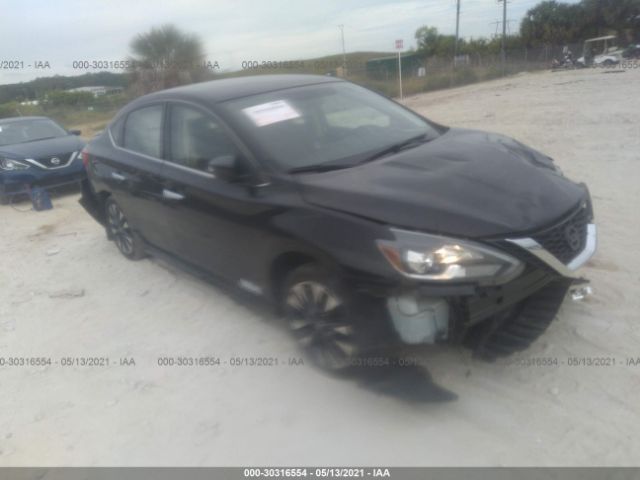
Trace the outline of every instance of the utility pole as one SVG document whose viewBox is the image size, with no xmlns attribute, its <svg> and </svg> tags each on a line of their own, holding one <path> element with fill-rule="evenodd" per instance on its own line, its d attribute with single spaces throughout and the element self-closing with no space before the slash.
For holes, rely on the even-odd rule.
<svg viewBox="0 0 640 480">
<path fill-rule="evenodd" d="M 403 40 L 398 38 L 395 42 L 395 47 L 398 53 L 398 69 L 399 91 L 399 95 L 401 101 L 403 99 L 402 78 L 401 54 L 401 52 L 402 48 L 403 50 Z"/>
<path fill-rule="evenodd" d="M 503 18 L 502 25 L 503 29 L 502 38 L 502 46 L 501 50 L 502 64 L 503 77 L 506 75 L 506 43 L 507 21 L 507 0 L 498 0 L 499 2 L 502 1 L 503 5 Z"/>
<path fill-rule="evenodd" d="M 459 31 L 460 13 L 461 0 L 457 0 L 457 4 L 456 25 L 456 33 L 454 49 L 454 69 L 456 66 L 456 61 L 458 54 Z"/>
<path fill-rule="evenodd" d="M 342 46 L 343 60 L 343 74 L 346 78 L 347 73 L 346 68 L 346 53 L 345 46 L 344 29 L 344 25 L 342 24 L 337 26 L 341 29 L 341 33 Z"/>
</svg>

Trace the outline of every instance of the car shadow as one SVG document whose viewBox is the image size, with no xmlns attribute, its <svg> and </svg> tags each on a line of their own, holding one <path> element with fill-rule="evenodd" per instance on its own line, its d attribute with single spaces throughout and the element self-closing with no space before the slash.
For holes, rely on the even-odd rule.
<svg viewBox="0 0 640 480">
<path fill-rule="evenodd" d="M 365 366 L 351 367 L 340 375 L 357 382 L 360 387 L 378 394 L 395 398 L 410 403 L 418 404 L 427 403 L 441 403 L 457 400 L 457 394 L 439 385 L 435 382 L 428 369 L 423 366 L 413 365 L 398 365 L 398 358 L 389 358 L 390 364 L 379 366 Z"/>
</svg>

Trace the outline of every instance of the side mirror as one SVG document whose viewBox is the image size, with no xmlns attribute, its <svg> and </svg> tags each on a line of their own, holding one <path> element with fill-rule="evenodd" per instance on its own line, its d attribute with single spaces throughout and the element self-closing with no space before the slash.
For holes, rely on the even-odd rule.
<svg viewBox="0 0 640 480">
<path fill-rule="evenodd" d="M 82 132 L 80 131 L 82 130 L 68 130 L 69 134 L 73 135 L 80 136 Z"/>
<path fill-rule="evenodd" d="M 206 172 L 221 180 L 229 182 L 236 180 L 238 176 L 238 164 L 237 157 L 233 155 L 221 155 L 210 160 L 206 166 Z"/>
</svg>

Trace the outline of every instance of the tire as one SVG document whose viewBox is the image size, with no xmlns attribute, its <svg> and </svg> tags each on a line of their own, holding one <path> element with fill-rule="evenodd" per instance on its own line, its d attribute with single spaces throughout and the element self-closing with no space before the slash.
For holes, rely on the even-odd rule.
<svg viewBox="0 0 640 480">
<path fill-rule="evenodd" d="M 108 198 L 105 203 L 105 211 L 107 235 L 109 239 L 112 239 L 122 254 L 130 260 L 136 261 L 142 259 L 146 256 L 143 243 L 139 236 L 132 230 L 127 219 L 117 203 L 113 199 Z"/>
<path fill-rule="evenodd" d="M 473 349 L 476 356 L 485 360 L 492 361 L 526 349 L 544 333 L 556 316 L 569 288 L 569 282 L 553 282 L 511 308 L 478 325 L 470 331 L 465 339 L 465 344 Z"/>
<path fill-rule="evenodd" d="M 281 296 L 281 307 L 290 331 L 302 349 L 315 365 L 326 371 L 337 372 L 343 371 L 353 365 L 353 360 L 361 351 L 360 340 L 357 329 L 357 319 L 350 293 L 334 275 L 317 263 L 309 263 L 298 267 L 288 274 L 284 281 Z"/>
</svg>

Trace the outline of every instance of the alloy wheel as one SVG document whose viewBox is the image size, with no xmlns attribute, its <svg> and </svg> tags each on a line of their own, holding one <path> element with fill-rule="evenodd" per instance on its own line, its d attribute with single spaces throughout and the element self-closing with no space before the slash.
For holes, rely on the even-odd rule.
<svg viewBox="0 0 640 480">
<path fill-rule="evenodd" d="M 134 237 L 126 218 L 116 203 L 112 202 L 108 206 L 107 211 L 109 231 L 115 242 L 119 250 L 126 256 L 132 256 L 134 252 Z"/>
<path fill-rule="evenodd" d="M 303 348 L 308 351 L 314 361 L 318 366 L 330 370 L 338 370 L 348 366 L 352 357 L 356 354 L 357 350 L 354 328 L 349 321 L 344 302 L 326 286 L 316 281 L 303 281 L 290 286 L 285 302 L 289 326 L 294 335 Z"/>
</svg>

